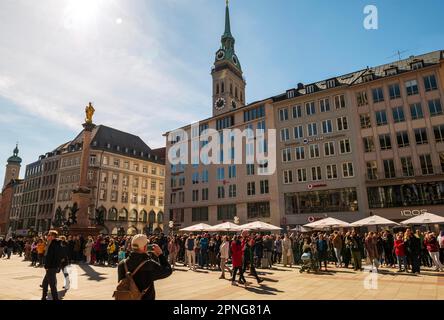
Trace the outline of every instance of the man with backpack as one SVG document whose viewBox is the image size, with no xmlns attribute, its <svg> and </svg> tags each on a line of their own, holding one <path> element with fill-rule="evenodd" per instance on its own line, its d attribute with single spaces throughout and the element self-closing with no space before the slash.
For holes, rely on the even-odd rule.
<svg viewBox="0 0 444 320">
<path fill-rule="evenodd" d="M 143 234 L 138 234 L 132 238 L 131 245 L 132 250 L 127 259 L 120 262 L 118 266 L 118 279 L 119 283 L 116 290 L 113 295 L 116 300 L 155 300 L 155 294 L 154 281 L 166 278 L 172 274 L 172 269 L 166 258 L 163 254 L 162 249 L 156 244 L 148 245 L 148 238 Z"/>
</svg>

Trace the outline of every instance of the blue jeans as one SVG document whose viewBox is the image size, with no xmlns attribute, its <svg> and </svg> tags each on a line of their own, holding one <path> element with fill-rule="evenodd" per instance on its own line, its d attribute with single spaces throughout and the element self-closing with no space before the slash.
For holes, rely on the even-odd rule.
<svg viewBox="0 0 444 320">
<path fill-rule="evenodd" d="M 399 270 L 402 270 L 401 263 L 404 264 L 404 269 L 407 270 L 408 268 L 407 264 L 407 260 L 406 256 L 397 256 L 398 263 L 399 267 Z"/>
</svg>

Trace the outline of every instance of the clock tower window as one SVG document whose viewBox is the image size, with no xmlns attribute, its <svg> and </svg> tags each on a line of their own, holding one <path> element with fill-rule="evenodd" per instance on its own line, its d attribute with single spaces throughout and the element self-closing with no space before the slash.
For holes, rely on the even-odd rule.
<svg viewBox="0 0 444 320">
<path fill-rule="evenodd" d="M 230 95 L 233 95 L 233 86 L 231 82 L 230 85 Z"/>
<path fill-rule="evenodd" d="M 236 86 L 235 91 L 235 98 L 238 99 L 238 89 Z"/>
<path fill-rule="evenodd" d="M 225 89 L 224 91 L 225 87 L 224 89 L 224 83 L 222 80 L 221 87 L 221 93 L 224 93 Z"/>
<path fill-rule="evenodd" d="M 219 84 L 216 84 L 216 94 L 219 94 Z"/>
</svg>

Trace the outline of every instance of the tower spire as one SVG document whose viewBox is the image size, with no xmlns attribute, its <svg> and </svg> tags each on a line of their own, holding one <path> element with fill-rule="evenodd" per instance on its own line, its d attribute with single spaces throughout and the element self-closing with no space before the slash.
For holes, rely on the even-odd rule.
<svg viewBox="0 0 444 320">
<path fill-rule="evenodd" d="M 229 0 L 226 0 L 226 9 L 225 24 L 225 28 L 224 37 L 232 37 L 231 30 L 230 20 L 229 9 Z"/>
</svg>

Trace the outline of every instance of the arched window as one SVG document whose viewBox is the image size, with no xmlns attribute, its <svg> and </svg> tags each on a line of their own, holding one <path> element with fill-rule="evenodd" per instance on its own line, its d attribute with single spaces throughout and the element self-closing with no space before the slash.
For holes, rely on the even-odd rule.
<svg viewBox="0 0 444 320">
<path fill-rule="evenodd" d="M 117 209 L 113 207 L 113 208 L 110 209 L 108 213 L 108 220 L 115 221 L 117 220 Z"/>
<path fill-rule="evenodd" d="M 102 214 L 102 216 L 104 220 L 106 219 L 106 215 L 107 211 L 105 207 L 102 205 L 100 208 L 99 206 L 98 213 Z"/>
<path fill-rule="evenodd" d="M 148 220 L 148 215 L 146 211 L 145 210 L 142 210 L 141 214 L 140 212 L 140 216 L 142 220 L 142 222 L 146 223 Z"/>
<path fill-rule="evenodd" d="M 224 82 L 221 82 L 221 93 L 224 93 L 225 89 L 224 91 L 225 88 L 224 87 Z"/>
<path fill-rule="evenodd" d="M 155 222 L 155 213 L 152 209 L 149 214 L 148 221 L 150 224 L 151 224 Z"/>
<path fill-rule="evenodd" d="M 162 211 L 159 211 L 158 215 L 157 213 L 157 221 L 159 224 L 163 223 L 163 215 L 164 215 Z"/>
<path fill-rule="evenodd" d="M 132 209 L 129 216 L 129 221 L 137 221 L 137 214 L 138 214 L 136 210 L 134 209 Z"/>
<path fill-rule="evenodd" d="M 119 212 L 118 220 L 121 221 L 127 221 L 128 219 L 128 211 L 124 208 L 122 208 Z"/>
<path fill-rule="evenodd" d="M 216 84 L 216 94 L 219 94 L 219 84 Z"/>
</svg>

